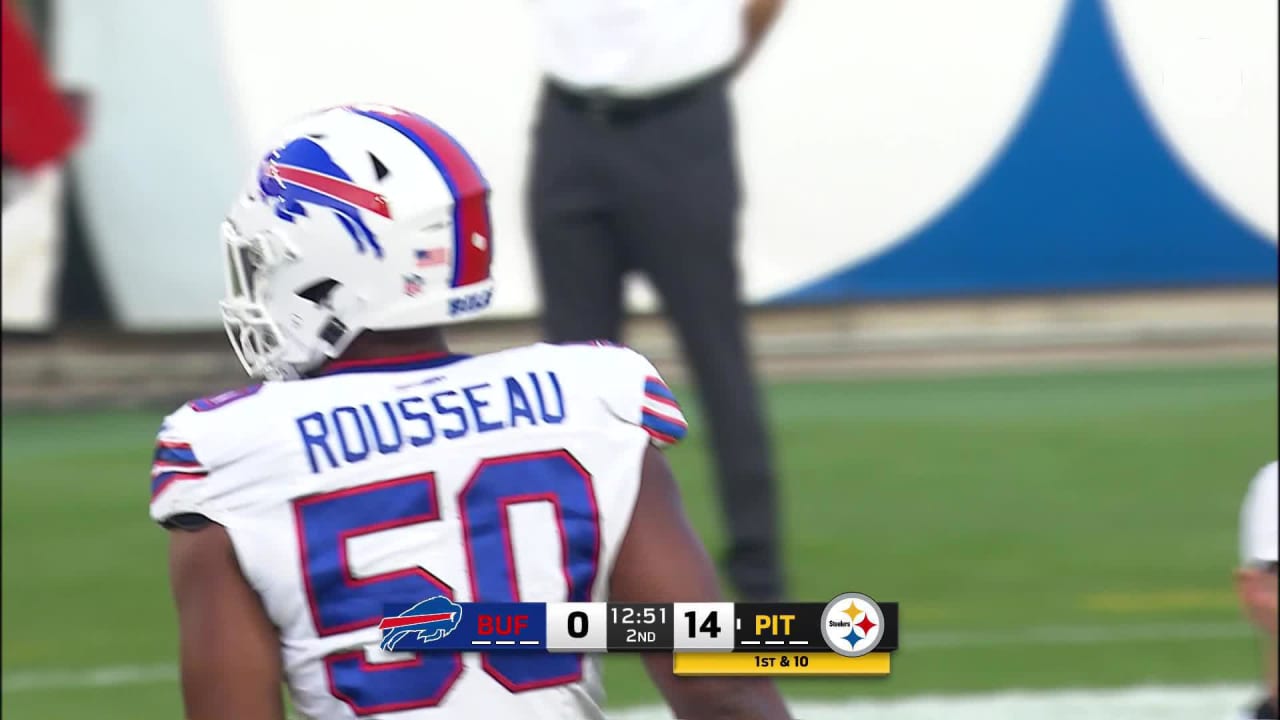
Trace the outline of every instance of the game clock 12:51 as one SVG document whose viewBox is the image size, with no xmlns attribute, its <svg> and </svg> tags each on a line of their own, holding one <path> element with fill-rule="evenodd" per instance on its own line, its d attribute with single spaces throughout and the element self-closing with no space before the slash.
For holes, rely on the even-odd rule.
<svg viewBox="0 0 1280 720">
<path fill-rule="evenodd" d="M 608 609 L 607 645 L 610 651 L 619 650 L 671 650 L 673 636 L 673 610 L 670 604 L 610 603 Z"/>
<path fill-rule="evenodd" d="M 653 625 L 666 624 L 669 616 L 669 608 L 664 605 L 624 605 L 610 604 L 610 623 L 622 625 Z"/>
</svg>

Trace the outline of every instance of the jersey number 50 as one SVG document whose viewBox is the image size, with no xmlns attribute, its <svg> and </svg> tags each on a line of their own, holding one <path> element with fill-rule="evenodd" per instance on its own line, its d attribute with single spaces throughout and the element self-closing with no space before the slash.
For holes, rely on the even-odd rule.
<svg viewBox="0 0 1280 720">
<path fill-rule="evenodd" d="M 302 498 L 293 503 L 306 594 L 315 628 L 322 638 L 378 625 L 386 601 L 417 600 L 441 594 L 454 598 L 452 588 L 418 564 L 395 571 L 355 578 L 347 556 L 348 541 L 359 536 L 441 520 L 435 473 L 424 473 Z M 561 559 L 570 602 L 587 602 L 596 577 L 600 550 L 599 519 L 590 475 L 567 450 L 489 458 L 480 463 L 458 496 L 473 602 L 519 602 L 508 508 L 522 503 L 547 502 L 554 508 L 561 541 Z M 419 654 L 408 660 L 376 664 L 368 662 L 362 649 L 331 654 L 324 660 L 330 691 L 360 715 L 433 707 L 442 701 L 463 671 L 460 653 Z M 495 653 L 481 656 L 483 669 L 512 693 L 579 681 L 582 673 L 581 654 L 517 655 Z"/>
</svg>

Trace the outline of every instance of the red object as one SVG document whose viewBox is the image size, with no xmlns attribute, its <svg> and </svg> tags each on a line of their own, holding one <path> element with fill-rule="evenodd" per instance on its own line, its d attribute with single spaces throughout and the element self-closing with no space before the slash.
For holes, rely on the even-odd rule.
<svg viewBox="0 0 1280 720">
<path fill-rule="evenodd" d="M 278 181 L 286 181 L 323 194 L 390 219 L 392 215 L 386 200 L 382 195 L 360 187 L 348 181 L 326 175 L 302 168 L 285 165 L 278 165 L 274 162 L 269 162 L 266 174 Z"/>
<path fill-rule="evenodd" d="M 491 233 L 488 205 L 488 187 L 475 164 L 456 140 L 430 122 L 411 113 L 356 110 L 363 114 L 396 124 L 416 136 L 421 147 L 430 155 L 449 185 L 455 200 L 454 218 L 455 228 L 455 267 L 452 288 L 476 283 L 489 279 L 491 275 Z"/>
<path fill-rule="evenodd" d="M 26 170 L 31 170 L 48 163 L 64 160 L 82 133 L 82 127 L 72 110 L 53 84 L 32 34 L 9 0 L 3 0 L 2 27 L 0 31 L 0 70 L 2 74 L 2 93 L 0 97 L 0 148 L 5 162 Z"/>
</svg>

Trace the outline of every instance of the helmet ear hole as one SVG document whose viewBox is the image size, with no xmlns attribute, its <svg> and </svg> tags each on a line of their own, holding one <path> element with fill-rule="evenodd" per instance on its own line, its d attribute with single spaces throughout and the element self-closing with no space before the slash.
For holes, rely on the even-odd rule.
<svg viewBox="0 0 1280 720">
<path fill-rule="evenodd" d="M 341 340 L 348 332 L 348 327 L 336 318 L 332 318 L 328 324 L 323 328 L 319 335 L 320 339 L 331 346 L 336 347 Z"/>
<path fill-rule="evenodd" d="M 330 278 L 301 289 L 295 292 L 297 295 L 318 305 L 324 304 L 339 284 L 337 280 Z"/>
</svg>

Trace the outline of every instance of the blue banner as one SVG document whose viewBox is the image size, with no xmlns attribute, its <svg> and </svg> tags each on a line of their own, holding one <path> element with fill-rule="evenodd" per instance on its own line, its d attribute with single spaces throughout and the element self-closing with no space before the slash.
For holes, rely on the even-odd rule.
<svg viewBox="0 0 1280 720">
<path fill-rule="evenodd" d="M 810 304 L 863 299 L 887 299 L 1105 290 L 1271 284 L 1277 282 L 1277 246 L 1229 211 L 1194 178 L 1155 125 L 1127 68 L 1103 0 L 1070 0 L 1051 61 L 1018 128 L 981 177 L 932 220 L 895 241 L 880 252 L 769 298 L 775 304 Z"/>
</svg>

